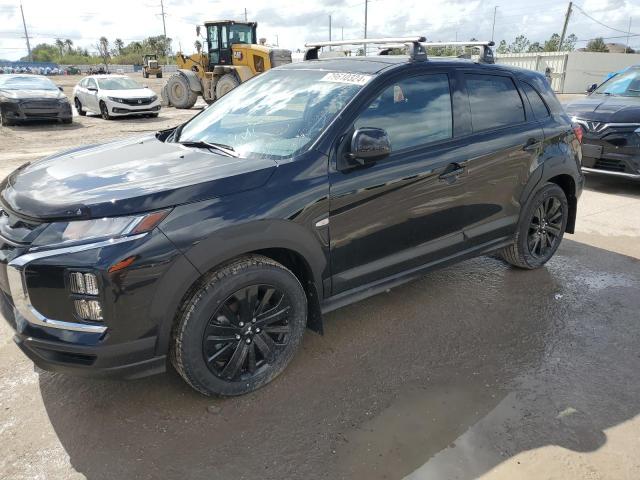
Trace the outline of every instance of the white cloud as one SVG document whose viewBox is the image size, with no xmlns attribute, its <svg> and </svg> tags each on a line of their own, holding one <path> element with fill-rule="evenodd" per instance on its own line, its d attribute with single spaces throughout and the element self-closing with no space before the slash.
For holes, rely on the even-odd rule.
<svg viewBox="0 0 640 480">
<path fill-rule="evenodd" d="M 500 4 L 496 18 L 495 39 L 511 41 L 519 34 L 524 34 L 532 41 L 543 41 L 553 33 L 561 30 L 567 5 L 556 0 L 513 0 L 508 3 L 495 1 L 407 0 L 369 0 L 368 36 L 421 34 L 432 40 L 462 40 L 471 38 L 486 39 L 490 37 L 495 2 Z M 345 39 L 362 37 L 364 26 L 364 0 L 310 0 L 305 2 L 286 0 L 230 2 L 226 1 L 165 0 L 167 35 L 174 39 L 173 48 L 191 52 L 196 39 L 194 24 L 213 19 L 243 19 L 245 7 L 250 20 L 258 21 L 258 35 L 275 44 L 277 38 L 282 47 L 293 49 L 302 48 L 305 40 L 328 39 L 328 16 L 332 14 L 333 38 L 338 40 L 344 31 Z M 92 49 L 97 39 L 103 35 L 110 39 L 120 38 L 127 42 L 162 33 L 162 20 L 160 14 L 160 0 L 59 0 L 23 0 L 32 46 L 44 42 L 52 42 L 56 37 L 72 39 L 76 45 Z M 628 0 L 585 0 L 580 4 L 585 11 L 605 24 L 621 30 L 627 30 L 630 16 L 636 19 L 632 31 L 640 34 L 640 2 Z M 18 0 L 0 0 L 0 58 L 16 59 L 26 54 Z M 612 37 L 625 35 L 601 26 L 589 19 L 576 9 L 567 30 L 584 40 L 597 36 Z M 640 36 L 632 37 L 631 46 L 640 47 Z M 625 42 L 626 38 L 610 40 Z"/>
</svg>

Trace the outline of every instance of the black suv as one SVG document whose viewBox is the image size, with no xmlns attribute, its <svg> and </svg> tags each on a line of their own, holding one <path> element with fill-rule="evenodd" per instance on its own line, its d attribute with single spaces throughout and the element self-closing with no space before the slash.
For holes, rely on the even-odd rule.
<svg viewBox="0 0 640 480">
<path fill-rule="evenodd" d="M 263 386 L 283 370 L 300 344 L 305 327 L 322 332 L 322 313 L 364 298 L 441 266 L 491 252 L 500 252 L 509 263 L 525 269 L 539 268 L 553 256 L 565 232 L 573 232 L 578 198 L 583 184 L 578 136 L 543 76 L 534 72 L 466 60 L 431 60 L 420 56 L 362 57 L 316 60 L 279 67 L 240 86 L 183 125 L 150 136 L 79 148 L 20 167 L 1 184 L 0 249 L 0 290 L 4 315 L 16 330 L 15 342 L 40 368 L 84 374 L 117 374 L 131 378 L 164 371 L 168 360 L 192 387 L 204 394 L 239 395 Z"/>
<path fill-rule="evenodd" d="M 628 69 L 615 75 L 598 87 L 593 85 L 589 96 L 569 104 L 566 109 L 574 122 L 582 126 L 584 133 L 582 167 L 586 172 L 612 175 L 640 180 L 640 66 L 628 68 Z"/>
</svg>

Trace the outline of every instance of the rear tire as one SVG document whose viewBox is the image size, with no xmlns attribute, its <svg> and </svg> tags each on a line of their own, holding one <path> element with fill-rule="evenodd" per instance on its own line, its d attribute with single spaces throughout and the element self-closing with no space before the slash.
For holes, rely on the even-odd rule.
<svg viewBox="0 0 640 480">
<path fill-rule="evenodd" d="M 306 326 L 307 308 L 305 292 L 295 275 L 282 265 L 266 257 L 254 255 L 239 258 L 207 275 L 200 286 L 180 309 L 172 332 L 171 361 L 177 371 L 192 388 L 205 395 L 235 396 L 253 391 L 268 383 L 281 373 L 291 360 L 301 341 Z"/>
<path fill-rule="evenodd" d="M 222 97 L 230 91 L 237 87 L 240 83 L 234 73 L 227 73 L 220 78 L 216 84 L 216 99 L 220 99 Z"/>
<path fill-rule="evenodd" d="M 546 183 L 533 197 L 522 210 L 518 225 L 514 243 L 503 249 L 500 253 L 503 259 L 514 266 L 525 269 L 533 269 L 541 267 L 554 255 L 561 242 L 566 228 L 569 210 L 566 196 L 563 190 L 556 184 Z"/>
<path fill-rule="evenodd" d="M 191 109 L 195 104 L 198 97 L 198 93 L 191 90 L 188 80 L 182 74 L 174 74 L 167 80 L 167 96 L 170 104 L 176 108 L 185 109 Z"/>
</svg>

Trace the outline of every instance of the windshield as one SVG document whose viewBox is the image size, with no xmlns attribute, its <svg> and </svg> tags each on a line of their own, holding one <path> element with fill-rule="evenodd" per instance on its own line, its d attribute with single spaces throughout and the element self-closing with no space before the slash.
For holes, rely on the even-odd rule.
<svg viewBox="0 0 640 480">
<path fill-rule="evenodd" d="M 312 144 L 333 119 L 370 78 L 370 75 L 335 73 L 313 70 L 271 70 L 234 89 L 184 126 L 178 138 L 179 142 L 196 142 L 201 141 L 229 146 L 242 157 L 267 157 L 276 159 L 294 156 Z"/>
<path fill-rule="evenodd" d="M 604 94 L 629 97 L 634 96 L 640 96 L 640 69 L 632 69 L 616 75 L 604 83 L 593 92 L 597 94 Z"/>
<path fill-rule="evenodd" d="M 9 90 L 56 90 L 58 89 L 54 83 L 45 77 L 33 76 L 28 76 L 9 77 L 0 77 L 0 89 Z"/>
<path fill-rule="evenodd" d="M 100 89 L 107 90 L 124 90 L 139 89 L 143 88 L 142 86 L 130 78 L 126 77 L 112 77 L 110 78 L 105 78 L 97 79 Z"/>
</svg>

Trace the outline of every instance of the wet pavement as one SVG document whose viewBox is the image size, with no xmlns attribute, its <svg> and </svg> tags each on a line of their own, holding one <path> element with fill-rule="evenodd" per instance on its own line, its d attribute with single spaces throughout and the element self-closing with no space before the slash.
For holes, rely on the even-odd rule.
<svg viewBox="0 0 640 480">
<path fill-rule="evenodd" d="M 398 479 L 549 478 L 640 479 L 640 322 L 640 185 L 592 177 L 581 201 L 577 236 L 567 236 L 555 258 L 537 271 L 517 271 L 493 256 L 475 259 L 429 274 L 421 279 L 327 315 L 324 337 L 309 332 L 292 364 L 276 381 L 254 394 L 234 399 L 207 399 L 190 390 L 174 372 L 133 382 L 101 381 L 37 372 L 11 342 L 9 327 L 0 324 L 0 478 L 40 478 L 339 479 Z"/>
</svg>

